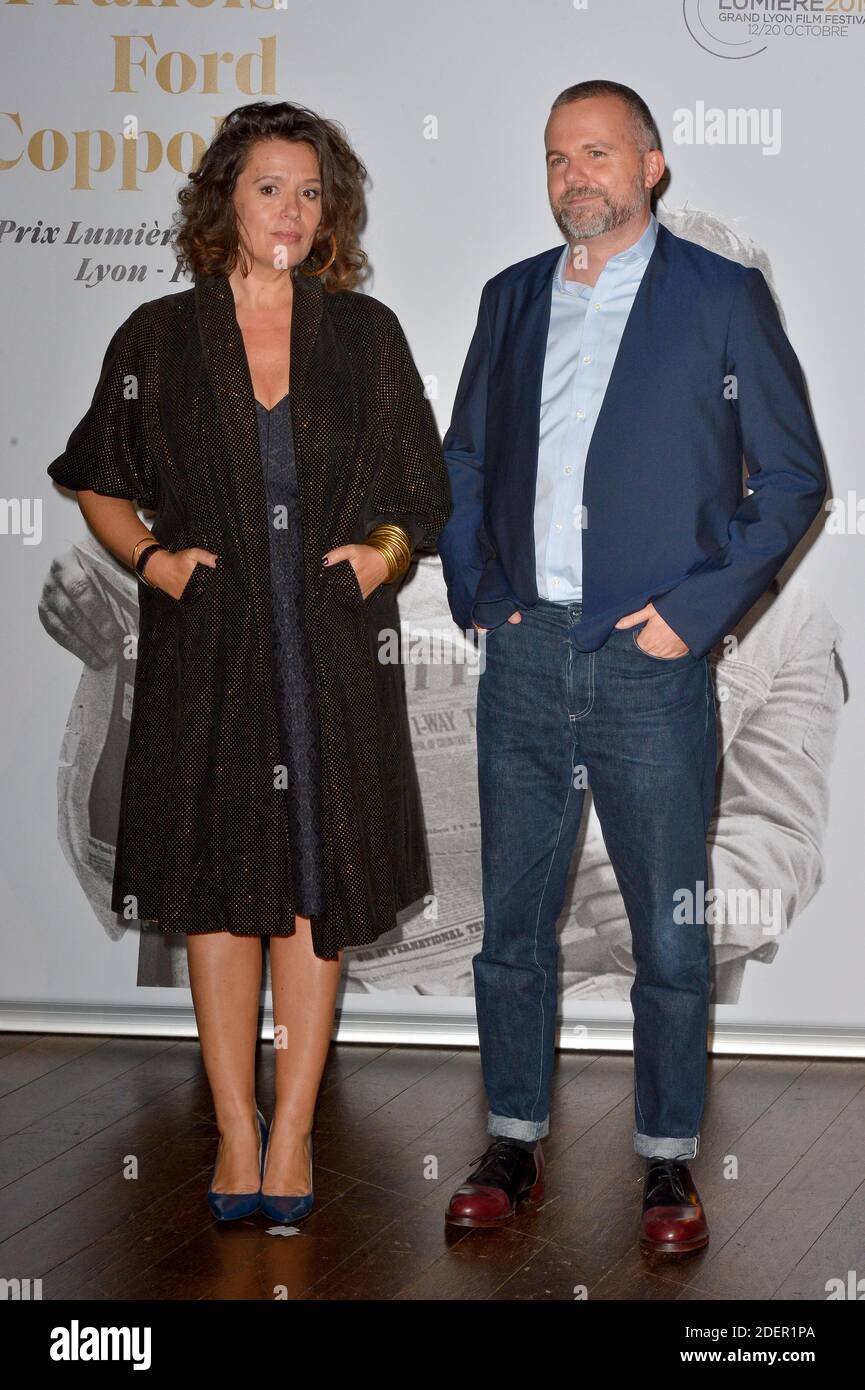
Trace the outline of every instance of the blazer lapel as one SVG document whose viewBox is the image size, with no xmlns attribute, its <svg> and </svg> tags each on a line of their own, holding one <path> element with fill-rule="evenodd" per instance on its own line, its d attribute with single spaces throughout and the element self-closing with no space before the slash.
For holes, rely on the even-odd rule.
<svg viewBox="0 0 865 1390">
<path fill-rule="evenodd" d="M 555 267 L 563 248 L 559 246 L 539 255 L 531 264 L 529 272 L 514 298 L 513 319 L 508 335 L 513 346 L 511 367 L 503 375 L 505 382 L 517 384 L 512 399 L 513 407 L 506 421 L 506 435 L 518 441 L 514 456 L 534 460 L 531 472 L 524 471 L 516 481 L 527 490 L 523 502 L 529 515 L 534 505 L 537 472 L 542 384 L 551 311 L 552 289 Z"/>
<path fill-rule="evenodd" d="M 589 446 L 584 477 L 584 488 L 594 456 L 615 445 L 617 409 L 623 392 L 632 392 L 645 375 L 647 354 L 658 351 L 666 339 L 660 317 L 666 302 L 667 275 L 672 239 L 666 228 L 659 222 L 655 246 L 647 264 L 628 316 Z"/>
<path fill-rule="evenodd" d="M 506 456 L 515 462 L 509 486 L 516 513 L 532 518 L 536 498 L 541 399 L 555 268 L 563 249 L 561 245 L 534 257 L 521 281 L 516 285 L 503 331 L 502 358 L 495 374 L 501 387 L 495 408 L 507 445 Z M 584 505 L 592 496 L 590 473 L 605 452 L 615 448 L 618 405 L 624 393 L 635 390 L 645 370 L 647 354 L 664 336 L 663 312 L 675 312 L 668 302 L 668 262 L 675 249 L 675 238 L 660 224 L 656 243 L 637 292 L 620 343 L 587 456 L 583 492 Z M 532 559 L 523 578 L 526 593 L 535 589 L 534 540 L 530 547 Z"/>
</svg>

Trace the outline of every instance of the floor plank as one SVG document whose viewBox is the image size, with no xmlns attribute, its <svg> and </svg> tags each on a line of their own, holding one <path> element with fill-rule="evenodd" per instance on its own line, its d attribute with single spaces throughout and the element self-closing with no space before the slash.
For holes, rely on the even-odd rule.
<svg viewBox="0 0 865 1390">
<path fill-rule="evenodd" d="M 45 1299 L 373 1301 L 614 1301 L 823 1300 L 861 1278 L 865 1230 L 865 1062 L 838 1060 L 723 1056 L 710 1059 L 699 1156 L 691 1166 L 711 1225 L 709 1247 L 691 1256 L 645 1258 L 637 1243 L 644 1163 L 633 1151 L 633 1062 L 629 1054 L 558 1053 L 551 1132 L 544 1142 L 547 1173 L 545 1198 L 499 1231 L 444 1227 L 446 1201 L 487 1145 L 487 1104 L 475 1049 L 340 1044 L 331 1047 L 319 1096 L 314 1135 L 316 1205 L 312 1216 L 294 1231 L 271 1225 L 260 1215 L 224 1226 L 213 1221 L 205 1200 L 217 1148 L 213 1105 L 196 1040 L 0 1034 L 0 1277 L 41 1278 Z M 259 1045 L 256 1096 L 267 1116 L 274 1102 L 275 1058 L 271 1044 Z"/>
</svg>

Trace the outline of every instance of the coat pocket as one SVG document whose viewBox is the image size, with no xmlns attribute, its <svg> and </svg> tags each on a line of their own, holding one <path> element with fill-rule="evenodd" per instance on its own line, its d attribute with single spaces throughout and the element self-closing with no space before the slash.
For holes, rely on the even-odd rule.
<svg viewBox="0 0 865 1390">
<path fill-rule="evenodd" d="M 190 574 L 177 602 L 183 605 L 195 603 L 213 592 L 217 584 L 219 569 L 202 563 L 198 561 Z"/>
<path fill-rule="evenodd" d="M 178 609 L 195 603 L 213 593 L 220 581 L 223 571 L 221 566 L 214 568 L 197 561 L 195 567 L 190 573 L 179 597 L 174 596 L 156 586 L 148 590 L 164 605 Z M 141 578 L 140 583 L 143 590 L 146 582 Z"/>
<path fill-rule="evenodd" d="M 333 594 L 335 598 L 351 605 L 366 604 L 358 578 L 350 559 L 347 558 L 324 567 L 319 580 L 319 593 L 324 594 Z"/>
</svg>

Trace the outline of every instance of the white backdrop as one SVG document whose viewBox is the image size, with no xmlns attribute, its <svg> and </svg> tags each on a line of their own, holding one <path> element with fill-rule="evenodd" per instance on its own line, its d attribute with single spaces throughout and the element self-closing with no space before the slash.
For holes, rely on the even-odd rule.
<svg viewBox="0 0 865 1390">
<path fill-rule="evenodd" d="M 210 140 L 216 119 L 247 99 L 295 100 L 341 122 L 370 173 L 365 244 L 375 271 L 366 288 L 398 312 L 444 432 L 484 281 L 506 265 L 560 242 L 546 199 L 542 133 L 551 102 L 561 88 L 591 77 L 615 78 L 643 94 L 659 123 L 672 178 L 658 213 L 675 231 L 765 269 L 804 367 L 829 467 L 833 511 L 786 584 L 743 633 L 742 661 L 715 669 L 734 807 L 719 805 L 711 862 L 724 884 L 780 893 L 780 916 L 720 933 L 740 954 L 716 976 L 715 1045 L 798 1051 L 865 1052 L 864 947 L 858 876 L 865 809 L 862 791 L 862 540 L 859 507 L 863 294 L 857 242 L 865 213 L 858 163 L 865 0 L 826 0 L 793 19 L 746 0 L 496 0 L 350 3 L 111 5 L 30 2 L 3 6 L 0 247 L 6 317 L 2 339 L 4 503 L 0 555 L 4 625 L 2 892 L 3 1011 L 8 1026 L 191 1031 L 183 942 L 114 921 L 106 906 L 131 677 L 117 661 L 117 635 L 138 621 L 134 582 L 89 539 L 77 506 L 44 473 L 89 402 L 110 334 L 141 300 L 186 287 L 163 240 L 196 139 Z M 407 677 L 435 877 L 436 901 L 409 915 L 394 939 L 348 957 L 342 1036 L 472 1038 L 471 964 L 481 926 L 471 673 L 430 669 Z M 620 902 L 591 813 L 562 926 L 563 1044 L 627 1047 L 631 959 Z M 404 591 L 403 618 L 448 622 L 438 561 L 425 561 Z M 109 229 L 131 229 L 130 244 L 110 244 Z M 121 138 L 132 117 L 139 125 L 137 146 Z"/>
</svg>

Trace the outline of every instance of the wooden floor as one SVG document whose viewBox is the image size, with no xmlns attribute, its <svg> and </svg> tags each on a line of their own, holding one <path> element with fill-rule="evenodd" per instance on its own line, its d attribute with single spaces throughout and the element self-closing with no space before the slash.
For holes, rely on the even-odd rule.
<svg viewBox="0 0 865 1390">
<path fill-rule="evenodd" d="M 551 1134 L 544 1143 L 549 1171 L 545 1201 L 504 1230 L 446 1233 L 442 1219 L 448 1198 L 487 1143 L 480 1065 L 475 1050 L 347 1045 L 333 1046 L 320 1097 L 315 1130 L 316 1209 L 295 1235 L 281 1235 L 260 1216 L 221 1227 L 212 1221 L 205 1200 L 217 1144 L 209 1093 L 196 1041 L 0 1034 L 0 1278 L 42 1278 L 42 1299 L 527 1300 L 623 1300 L 826 1300 L 827 1280 L 865 1274 L 865 1062 L 721 1057 L 711 1067 L 699 1157 L 692 1168 L 710 1222 L 710 1245 L 696 1255 L 647 1261 L 636 1246 L 643 1168 L 633 1149 L 632 1058 L 621 1054 L 558 1054 Z M 263 1044 L 258 1066 L 260 1106 L 269 1119 L 273 1097 L 273 1055 Z M 138 1161 L 138 1177 L 124 1177 L 124 1166 Z"/>
</svg>

